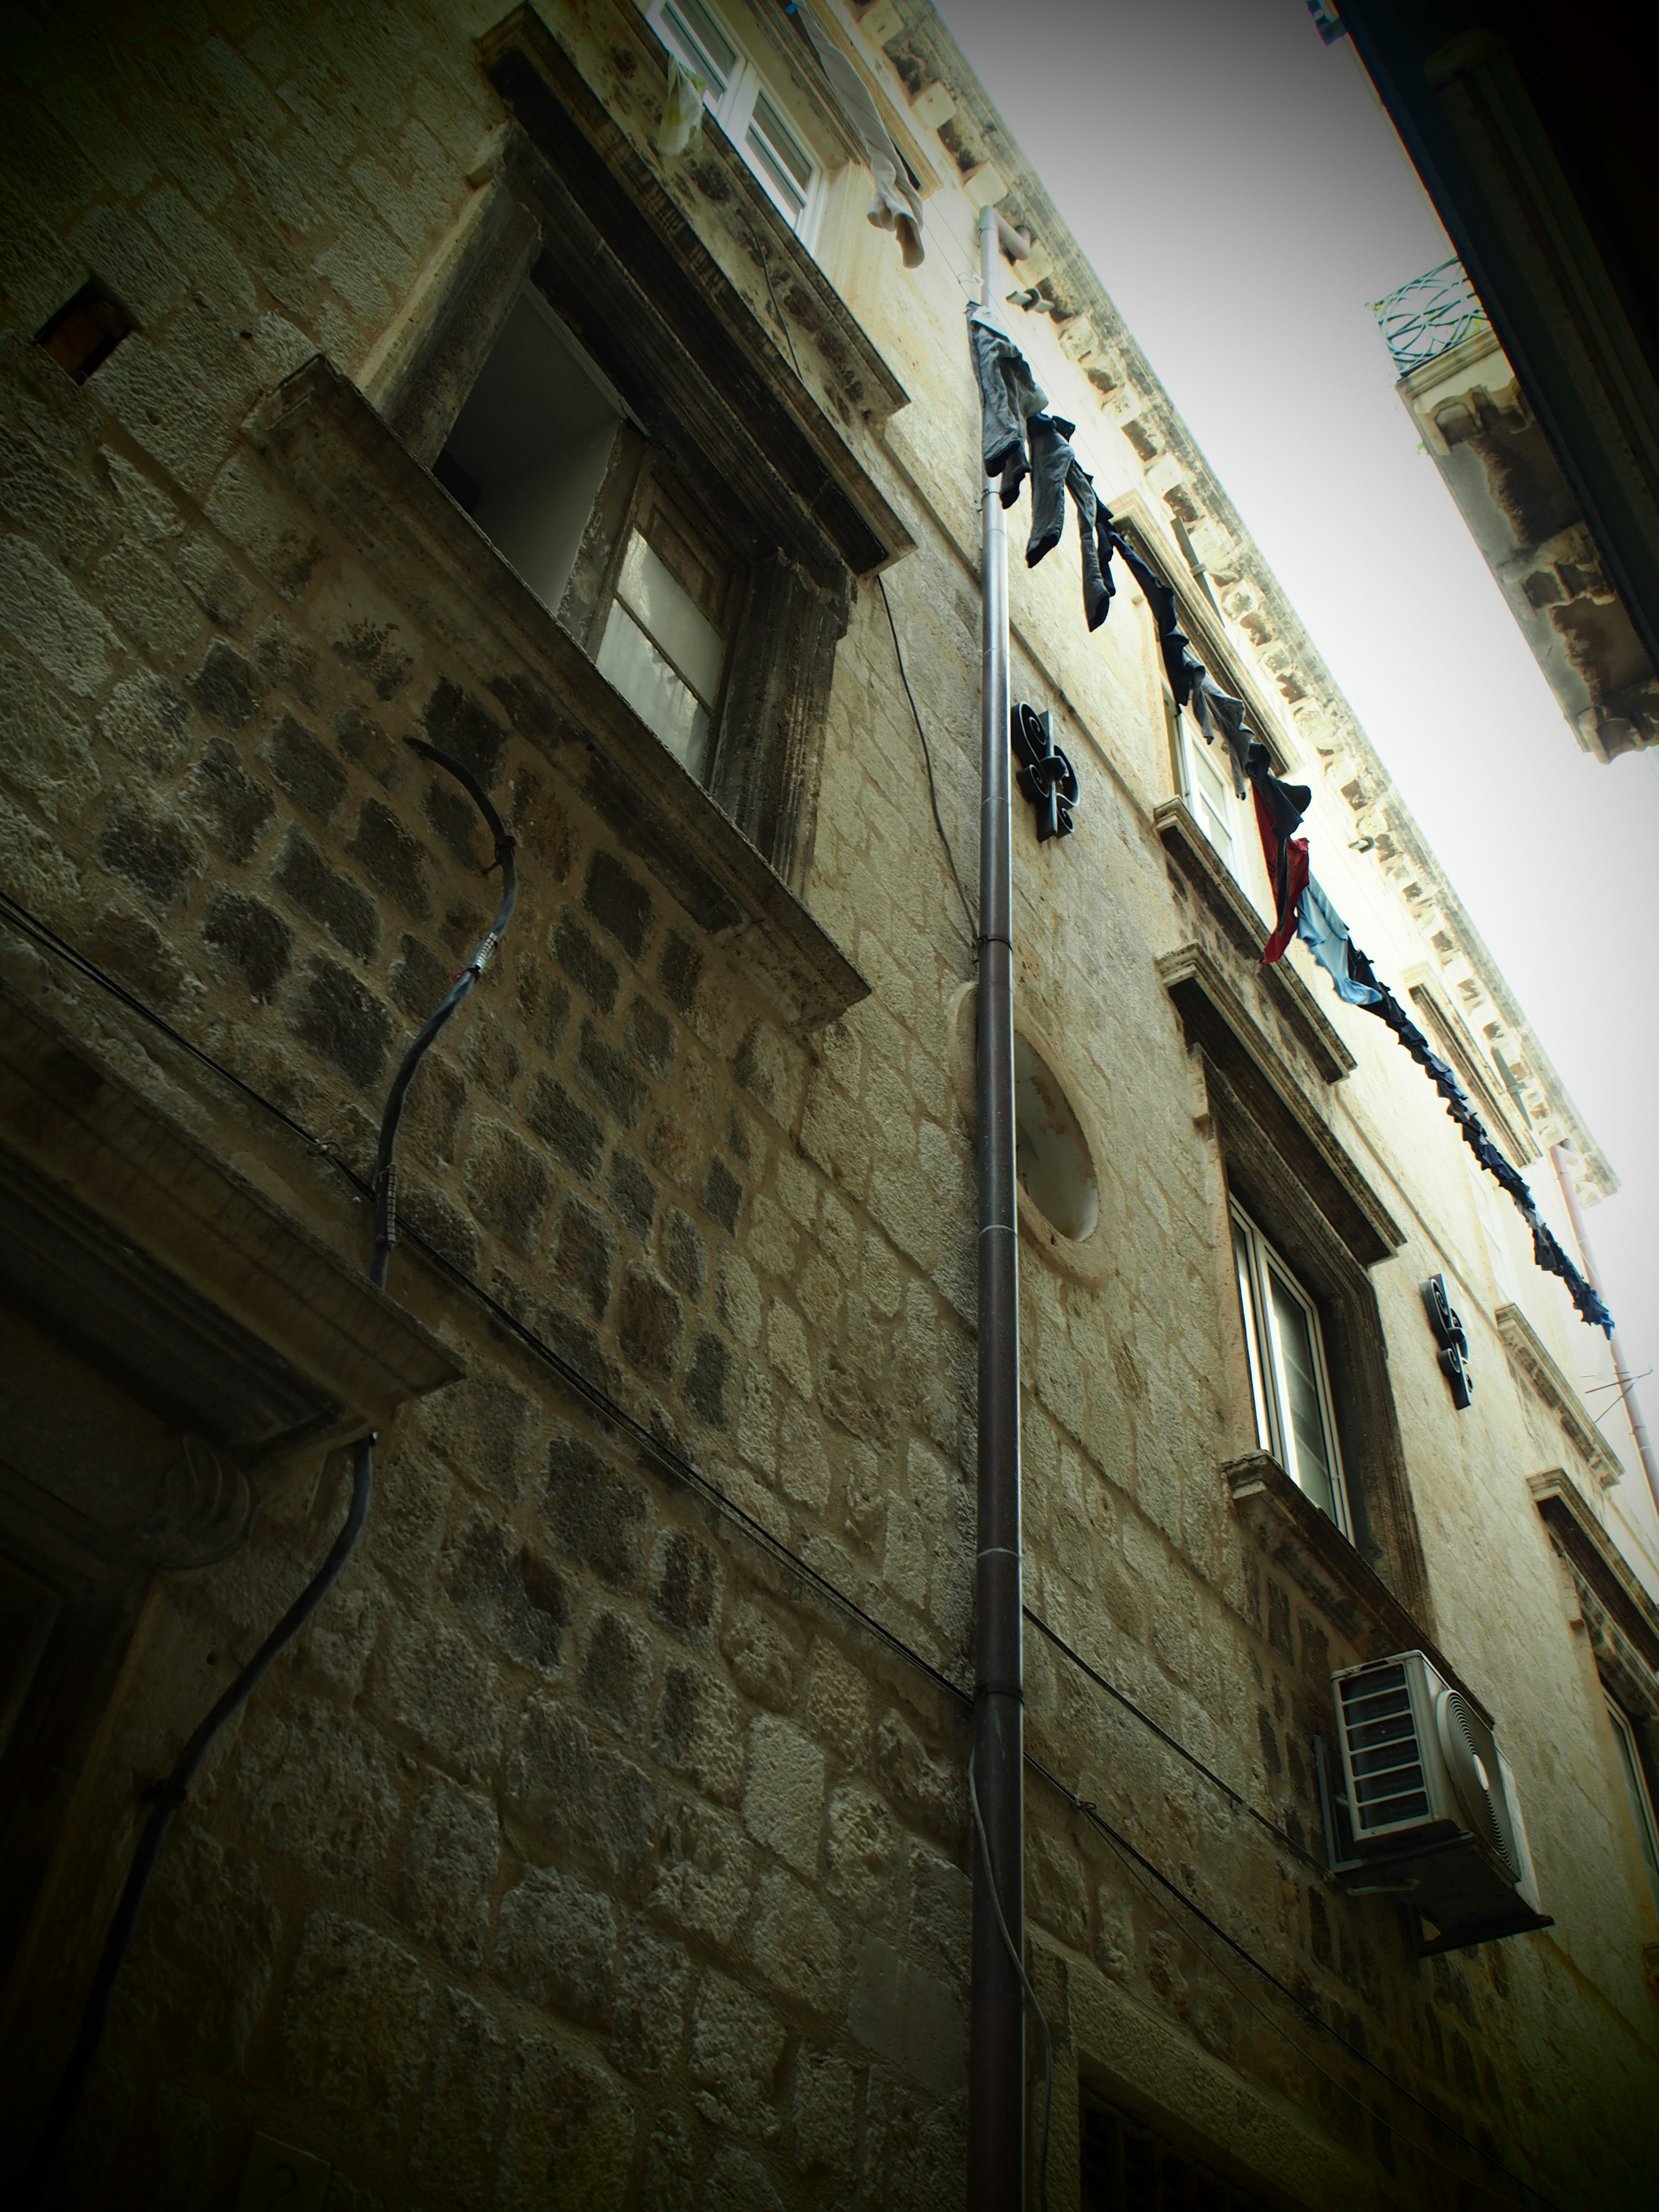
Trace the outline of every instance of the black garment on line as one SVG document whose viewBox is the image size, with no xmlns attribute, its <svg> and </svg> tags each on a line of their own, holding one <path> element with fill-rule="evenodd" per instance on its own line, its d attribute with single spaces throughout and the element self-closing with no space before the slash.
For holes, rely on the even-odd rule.
<svg viewBox="0 0 1659 2212">
<path fill-rule="evenodd" d="M 1030 417 L 1043 416 L 1048 405 L 1047 397 L 1035 382 L 1024 356 L 987 308 L 971 302 L 967 310 L 970 349 L 981 399 L 982 465 L 986 477 L 1000 477 L 1000 501 L 1005 508 L 1013 505 L 1029 469 L 1027 423 Z"/>
<path fill-rule="evenodd" d="M 1079 509 L 1083 593 L 1087 628 L 1092 632 L 1106 619 L 1114 590 L 1109 574 L 1102 566 L 1098 542 L 1100 509 L 1094 493 L 1092 479 L 1080 465 L 1070 441 L 1075 426 L 1064 418 L 1040 413 L 1029 421 L 1032 477 L 1032 522 L 1025 556 L 1028 568 L 1035 568 L 1063 537 L 1067 495 Z"/>
</svg>

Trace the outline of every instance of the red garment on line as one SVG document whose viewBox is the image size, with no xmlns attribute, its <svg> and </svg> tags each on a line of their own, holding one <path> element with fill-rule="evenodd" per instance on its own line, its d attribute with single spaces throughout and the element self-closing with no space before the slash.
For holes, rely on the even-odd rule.
<svg viewBox="0 0 1659 2212">
<path fill-rule="evenodd" d="M 1296 931 L 1301 898 L 1310 877 L 1309 841 L 1291 837 L 1281 845 L 1259 781 L 1253 786 L 1255 809 L 1265 857 L 1275 887 L 1277 904 L 1276 926 L 1261 954 L 1263 964 L 1273 964 L 1282 957 Z"/>
</svg>

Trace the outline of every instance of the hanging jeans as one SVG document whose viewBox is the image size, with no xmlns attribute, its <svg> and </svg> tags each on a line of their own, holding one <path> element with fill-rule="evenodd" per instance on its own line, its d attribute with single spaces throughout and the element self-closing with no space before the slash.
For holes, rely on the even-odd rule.
<svg viewBox="0 0 1659 2212">
<path fill-rule="evenodd" d="M 967 310 L 970 349 L 981 404 L 982 465 L 986 477 L 1000 477 L 1000 501 L 1005 507 L 1013 505 L 1029 469 L 1027 423 L 1030 417 L 1042 416 L 1048 402 L 1033 379 L 1024 356 L 987 309 L 975 302 Z"/>
</svg>

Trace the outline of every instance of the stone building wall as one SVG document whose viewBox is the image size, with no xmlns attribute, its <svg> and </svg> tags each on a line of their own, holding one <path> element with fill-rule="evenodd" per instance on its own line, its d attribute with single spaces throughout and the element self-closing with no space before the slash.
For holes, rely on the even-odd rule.
<svg viewBox="0 0 1659 2212">
<path fill-rule="evenodd" d="M 311 1628 L 259 1689 L 180 1816 L 57 2200 L 68 2206 L 234 2202 L 252 2130 L 332 2166 L 330 2206 L 944 2205 L 961 2201 L 969 1844 L 963 1791 L 975 1453 L 970 964 L 883 604 L 860 579 L 836 659 L 814 839 L 800 898 L 868 994 L 825 1025 L 803 1023 L 749 935 L 710 934 L 597 797 L 581 730 L 553 709 L 520 620 L 489 626 L 447 598 L 429 535 L 398 538 L 355 500 L 309 495 L 271 427 L 284 382 L 324 353 L 348 379 L 372 367 L 463 215 L 503 114 L 473 45 L 493 7 L 161 7 L 110 18 L 108 44 L 40 16 L 12 40 L 4 190 L 0 858 L 9 893 L 246 1089 L 189 1058 L 129 1006 L 9 927 L 5 988 L 40 1006 L 301 1224 L 355 1260 L 386 1080 L 495 901 L 477 820 L 401 743 L 416 735 L 465 760 L 518 841 L 518 915 L 496 963 L 416 1080 L 404 1137 L 392 1292 L 459 1357 L 466 1378 L 403 1412 L 381 1441 L 378 1498 L 362 1551 Z M 1602 1482 L 1494 1319 L 1503 1301 L 1471 1191 L 1476 1170 L 1419 1072 L 1358 1015 L 1334 1005 L 1298 948 L 1310 1013 L 1268 987 L 1152 821 L 1174 789 L 1150 617 L 1127 591 L 1091 641 L 1067 547 L 1029 576 L 1015 563 L 1015 696 L 1052 706 L 1083 781 L 1078 835 L 1041 848 L 1016 823 L 1019 1019 L 1061 1079 L 1089 1139 L 1101 1191 L 1092 1237 L 1063 1251 L 1033 1208 L 1022 1248 L 1029 1603 L 1138 1712 L 1035 1631 L 1028 1640 L 1031 1968 L 1054 2034 L 1055 2207 L 1079 2203 L 1079 2081 L 1261 2192 L 1262 2202 L 1451 2205 L 1503 2193 L 1483 2153 L 1573 2202 L 1640 2203 L 1656 2020 L 1640 1946 L 1656 1933 L 1576 1604 L 1525 1478 L 1565 1466 L 1595 1504 Z M 1422 1963 L 1395 1899 L 1345 1899 L 1322 1882 L 1312 1739 L 1330 1728 L 1328 1676 L 1371 1632 L 1330 1586 L 1266 1556 L 1221 1471 L 1255 1449 L 1225 1210 L 1224 1113 L 1156 963 L 1199 943 L 1404 1240 L 1371 1270 L 1421 1566 L 1379 1553 L 1384 1583 L 1419 1577 L 1417 1620 L 1497 1717 L 1515 1763 L 1551 1930 Z M 908 276 L 864 220 L 860 177 L 839 179 L 818 259 L 909 394 L 884 434 L 866 416 L 844 425 L 917 548 L 884 581 L 938 765 L 939 811 L 973 896 L 978 642 L 975 431 L 960 325 L 982 149 L 946 118 L 927 260 Z M 143 1811 L 140 1793 L 319 1555 L 344 1496 L 343 1455 L 268 1470 L 252 1539 L 224 1565 L 158 1578 L 29 1947 L 6 1992 L 12 2139 L 27 2140 Z M 1352 851 L 1351 754 L 1325 753 L 1277 678 L 1273 640 L 1216 616 L 1287 757 L 1315 786 L 1315 865 L 1382 969 L 1443 972 L 1388 856 Z M 1115 501 L 1138 489 L 1155 522 L 1177 481 L 1074 356 L 1063 321 L 1020 332 Z M 653 163 L 662 65 L 623 0 L 547 7 L 546 22 Z M 681 164 L 665 185 L 805 380 L 829 389 L 824 337 Z M 30 342 L 90 273 L 118 292 L 139 327 L 78 387 Z M 1418 1285 L 1443 1271 L 1471 1328 L 1474 1408 L 1452 1410 Z M 1542 1279 L 1521 1286 L 1539 1340 L 1571 1374 L 1589 1363 Z M 1040 238 L 1066 242 L 1024 167 L 1013 179 Z M 869 65 L 903 102 L 906 77 L 868 42 Z"/>
</svg>

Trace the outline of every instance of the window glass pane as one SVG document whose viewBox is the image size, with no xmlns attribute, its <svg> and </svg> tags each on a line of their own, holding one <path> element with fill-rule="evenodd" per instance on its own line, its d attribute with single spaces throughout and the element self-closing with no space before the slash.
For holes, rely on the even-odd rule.
<svg viewBox="0 0 1659 2212">
<path fill-rule="evenodd" d="M 746 139 L 746 147 L 759 173 L 792 223 L 798 222 L 805 208 L 807 193 L 813 176 L 813 162 L 763 93 L 757 95 Z"/>
<path fill-rule="evenodd" d="M 712 703 L 718 690 L 724 647 L 722 637 L 644 538 L 635 530 L 630 539 L 617 586 L 618 596 L 658 648 L 705 706 Z"/>
<path fill-rule="evenodd" d="M 612 604 L 596 663 L 600 672 L 669 749 L 696 777 L 704 774 L 709 723 L 708 712 L 618 599 Z"/>
<path fill-rule="evenodd" d="M 1182 723 L 1181 732 L 1181 750 L 1186 784 L 1186 794 L 1202 829 L 1231 871 L 1235 870 L 1235 848 L 1230 790 L 1211 750 Z"/>
<path fill-rule="evenodd" d="M 1268 1415 L 1268 1382 L 1263 1363 L 1263 1322 L 1259 1313 L 1251 1264 L 1249 1238 L 1243 1224 L 1235 1218 L 1232 1227 L 1237 1273 L 1245 1334 L 1258 1449 L 1267 1452 L 1273 1449 Z"/>
<path fill-rule="evenodd" d="M 1607 1706 L 1632 1814 L 1650 1880 L 1659 1900 L 1659 1835 L 1656 1834 L 1654 1814 L 1631 1723 L 1624 1711 L 1608 1698 Z"/>
<path fill-rule="evenodd" d="M 1292 1438 L 1294 1464 L 1290 1469 L 1300 1486 L 1328 1515 L 1338 1519 L 1330 1448 L 1322 1409 L 1313 1317 L 1274 1269 L 1269 1269 L 1285 1407 Z"/>
<path fill-rule="evenodd" d="M 705 79 L 711 95 L 723 92 L 733 74 L 738 58 L 736 49 L 701 0 L 665 0 L 659 21 L 669 44 L 678 51 L 681 60 Z"/>
</svg>

